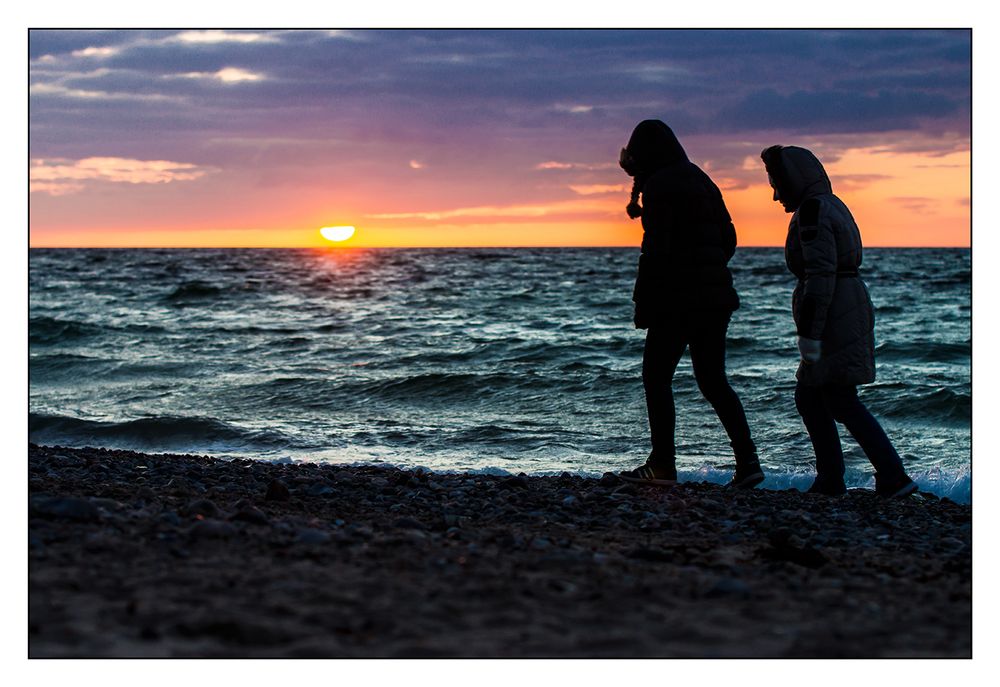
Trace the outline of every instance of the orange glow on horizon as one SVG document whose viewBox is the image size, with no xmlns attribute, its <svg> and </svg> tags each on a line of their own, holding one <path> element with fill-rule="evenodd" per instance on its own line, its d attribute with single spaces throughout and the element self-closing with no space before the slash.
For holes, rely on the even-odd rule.
<svg viewBox="0 0 1000 687">
<path fill-rule="evenodd" d="M 434 211 L 393 212 L 380 215 L 365 210 L 379 205 L 368 200 L 378 194 L 354 193 L 350 207 L 330 208 L 329 197 L 301 192 L 291 204 L 270 196 L 259 209 L 239 209 L 228 215 L 218 203 L 191 215 L 203 218 L 196 226 L 170 223 L 170 216 L 162 212 L 146 226 L 129 226 L 128 218 L 143 209 L 124 202 L 110 204 L 119 213 L 101 227 L 74 224 L 71 213 L 58 214 L 60 199 L 39 198 L 39 209 L 33 209 L 29 240 L 30 247 L 309 247 L 332 249 L 354 247 L 448 247 L 639 246 L 642 233 L 641 224 L 626 217 L 627 192 L 603 193 L 554 202 L 458 208 L 439 198 Z M 826 164 L 835 192 L 846 202 L 859 224 L 866 246 L 969 246 L 971 241 L 971 152 L 964 151 L 942 156 L 882 152 L 876 149 L 852 149 L 836 162 Z M 774 201 L 761 164 L 760 181 L 744 188 L 722 190 L 736 225 L 739 246 L 783 246 L 790 216 Z M 332 215 L 365 227 L 345 244 L 332 244 L 316 230 Z M 279 208 L 291 206 L 302 209 L 285 217 Z M 101 204 L 94 198 L 94 223 Z"/>
</svg>

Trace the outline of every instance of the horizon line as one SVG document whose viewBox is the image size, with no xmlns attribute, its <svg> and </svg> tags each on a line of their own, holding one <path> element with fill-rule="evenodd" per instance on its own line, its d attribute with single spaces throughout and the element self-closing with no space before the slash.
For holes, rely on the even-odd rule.
<svg viewBox="0 0 1000 687">
<path fill-rule="evenodd" d="M 393 249 L 536 249 L 582 248 L 609 249 L 607 248 L 640 249 L 639 245 L 608 244 L 604 245 L 564 245 L 395 245 L 391 246 L 381 245 L 352 245 L 348 246 L 322 245 L 257 246 L 251 245 L 162 245 L 128 246 L 74 245 L 55 245 L 35 246 L 29 245 L 28 250 L 42 250 L 51 249 L 62 250 L 81 249 L 142 250 L 165 249 L 261 249 L 265 250 L 304 249 L 348 250 Z M 865 245 L 864 248 L 878 248 L 919 249 L 942 248 L 971 249 L 971 243 L 962 245 L 957 244 L 939 245 L 907 245 L 877 244 Z M 784 248 L 784 244 L 750 244 L 737 246 L 737 248 Z"/>
</svg>

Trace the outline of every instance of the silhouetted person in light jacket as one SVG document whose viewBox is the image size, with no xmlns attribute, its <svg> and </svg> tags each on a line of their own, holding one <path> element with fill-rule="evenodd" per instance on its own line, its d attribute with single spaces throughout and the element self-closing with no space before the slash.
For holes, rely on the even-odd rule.
<svg viewBox="0 0 1000 687">
<path fill-rule="evenodd" d="M 728 265 L 736 249 L 736 233 L 719 189 L 699 167 L 691 163 L 671 129 L 660 120 L 646 120 L 638 124 L 620 158 L 620 166 L 635 179 L 627 213 L 633 218 L 640 216 L 644 232 L 633 298 L 635 305 L 634 325 L 647 330 L 642 373 L 653 449 L 644 465 L 619 475 L 623 480 L 668 486 L 676 483 L 675 412 L 672 385 L 675 368 L 688 347 L 698 387 L 717 413 L 731 441 L 737 465 L 731 486 L 751 488 L 764 479 L 742 404 L 728 382 L 725 370 L 726 334 L 732 312 L 740 306 Z"/>
<path fill-rule="evenodd" d="M 857 272 L 862 262 L 862 243 L 859 230 L 847 206 L 832 191 L 831 183 L 820 161 L 809 150 L 791 146 L 771 146 L 761 153 L 775 196 L 787 212 L 792 214 L 785 245 L 786 265 L 798 279 L 793 295 L 792 306 L 801 360 L 797 373 L 795 401 L 815 450 L 817 476 L 809 492 L 831 495 L 845 494 L 844 462 L 836 421 L 844 424 L 876 469 L 876 492 L 887 497 L 905 496 L 917 490 L 884 430 L 858 398 L 856 386 L 874 381 L 874 311 L 867 288 Z"/>
</svg>

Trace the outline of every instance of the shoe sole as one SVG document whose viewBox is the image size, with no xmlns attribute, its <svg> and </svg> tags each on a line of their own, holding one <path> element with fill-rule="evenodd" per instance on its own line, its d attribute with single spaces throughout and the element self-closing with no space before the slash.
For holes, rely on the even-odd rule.
<svg viewBox="0 0 1000 687">
<path fill-rule="evenodd" d="M 637 484 L 644 484 L 667 487 L 670 486 L 674 486 L 677 484 L 677 480 L 671 480 L 649 479 L 628 477 L 619 475 L 619 478 L 624 481 Z"/>
<path fill-rule="evenodd" d="M 884 495 L 885 498 L 902 498 L 918 491 L 918 486 L 914 481 L 909 483 L 892 494 Z"/>
<path fill-rule="evenodd" d="M 765 479 L 765 475 L 762 473 L 756 473 L 745 478 L 739 482 L 730 482 L 730 486 L 740 489 L 750 489 L 762 483 Z"/>
</svg>

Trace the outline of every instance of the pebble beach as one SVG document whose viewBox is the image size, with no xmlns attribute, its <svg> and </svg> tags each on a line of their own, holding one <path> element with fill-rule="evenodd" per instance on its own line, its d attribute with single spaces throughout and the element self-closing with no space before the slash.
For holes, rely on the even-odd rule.
<svg viewBox="0 0 1000 687">
<path fill-rule="evenodd" d="M 972 657 L 971 506 L 924 494 L 889 502 L 864 489 L 829 498 L 791 490 L 734 491 L 718 485 L 688 482 L 669 489 L 626 484 L 610 473 L 602 477 L 460 474 L 387 467 L 258 461 L 29 444 L 28 647 L 30 657 L 398 658 L 429 657 L 531 658 L 638 657 L 763 658 Z"/>
</svg>

